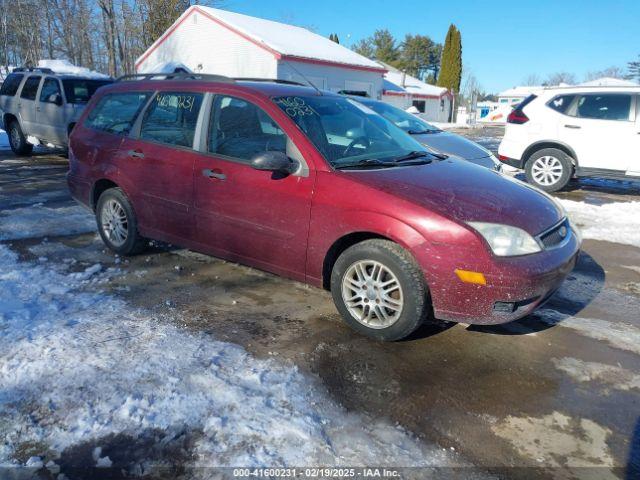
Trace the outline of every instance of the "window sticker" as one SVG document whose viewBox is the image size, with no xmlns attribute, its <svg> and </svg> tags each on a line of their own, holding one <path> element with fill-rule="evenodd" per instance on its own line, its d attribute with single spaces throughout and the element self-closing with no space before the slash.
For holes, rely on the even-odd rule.
<svg viewBox="0 0 640 480">
<path fill-rule="evenodd" d="M 286 114 L 291 117 L 311 115 L 315 115 L 315 112 L 310 106 L 306 104 L 305 100 L 299 97 L 283 97 L 275 99 L 275 102 L 283 106 Z"/>
</svg>

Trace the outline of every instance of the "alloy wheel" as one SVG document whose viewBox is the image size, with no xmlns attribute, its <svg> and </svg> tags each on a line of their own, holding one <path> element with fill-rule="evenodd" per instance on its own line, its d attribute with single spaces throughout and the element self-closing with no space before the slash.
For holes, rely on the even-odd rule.
<svg viewBox="0 0 640 480">
<path fill-rule="evenodd" d="M 544 186 L 550 186 L 556 184 L 561 179 L 564 168 L 559 159 L 553 156 L 545 155 L 535 160 L 531 169 L 531 174 L 536 182 Z"/>
<path fill-rule="evenodd" d="M 103 232 L 108 240 L 116 247 L 120 247 L 126 242 L 128 235 L 128 221 L 126 213 L 122 205 L 116 199 L 109 199 L 104 203 L 101 213 L 101 222 Z"/>
<path fill-rule="evenodd" d="M 403 292 L 399 280 L 391 270 L 381 263 L 373 260 L 360 260 L 350 265 L 342 279 L 342 298 L 350 314 L 359 322 L 369 328 L 379 329 L 386 328 L 394 324 L 400 318 L 403 308 Z"/>
<path fill-rule="evenodd" d="M 20 135 L 19 130 L 18 132 L 18 127 L 14 124 L 11 129 L 10 132 L 10 139 L 11 145 L 15 150 L 19 150 L 21 142 Z"/>
</svg>

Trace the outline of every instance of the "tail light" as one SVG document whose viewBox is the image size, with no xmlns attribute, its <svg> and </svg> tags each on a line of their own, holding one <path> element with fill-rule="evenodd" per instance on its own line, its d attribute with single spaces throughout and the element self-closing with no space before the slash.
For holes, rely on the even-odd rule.
<svg viewBox="0 0 640 480">
<path fill-rule="evenodd" d="M 508 115 L 507 119 L 507 123 L 516 124 L 523 124 L 529 121 L 528 117 L 523 111 L 524 107 L 534 100 L 537 96 L 532 94 L 530 95 L 517 105 L 512 112 Z"/>
</svg>

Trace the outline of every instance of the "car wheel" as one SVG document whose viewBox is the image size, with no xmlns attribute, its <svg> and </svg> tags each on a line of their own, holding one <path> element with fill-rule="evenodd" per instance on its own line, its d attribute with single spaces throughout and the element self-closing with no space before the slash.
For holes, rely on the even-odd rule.
<svg viewBox="0 0 640 480">
<path fill-rule="evenodd" d="M 348 325 L 357 331 L 375 339 L 386 341 L 395 341 L 408 336 L 422 324 L 431 311 L 425 282 L 422 271 L 412 256 L 398 244 L 383 239 L 373 239 L 361 242 L 346 249 L 336 261 L 331 274 L 331 292 L 337 308 Z"/>
<path fill-rule="evenodd" d="M 28 142 L 21 129 L 18 121 L 15 120 L 10 123 L 9 128 L 9 140 L 10 146 L 13 152 L 17 155 L 22 156 L 26 156 L 31 154 L 33 149 L 33 145 Z"/>
<path fill-rule="evenodd" d="M 121 255 L 132 255 L 143 250 L 146 245 L 146 241 L 138 234 L 137 221 L 132 205 L 122 190 L 118 188 L 111 188 L 102 193 L 98 201 L 96 209 L 96 218 L 99 233 L 103 241 L 109 249 Z"/>
<path fill-rule="evenodd" d="M 573 163 L 571 157 L 561 150 L 553 148 L 546 148 L 533 153 L 529 158 L 526 164 L 525 169 L 526 177 L 528 182 L 547 192 L 554 192 L 560 190 L 565 187 L 571 178 L 573 171 Z"/>
</svg>

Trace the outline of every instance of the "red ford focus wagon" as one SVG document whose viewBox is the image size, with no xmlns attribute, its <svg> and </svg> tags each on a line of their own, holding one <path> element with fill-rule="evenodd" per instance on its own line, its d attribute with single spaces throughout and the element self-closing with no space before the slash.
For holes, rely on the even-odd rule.
<svg viewBox="0 0 640 480">
<path fill-rule="evenodd" d="M 575 265 L 581 241 L 562 208 L 546 194 L 500 173 L 429 151 L 397 127 L 363 105 L 345 97 L 288 82 L 229 79 L 225 77 L 188 75 L 134 77 L 100 89 L 91 101 L 70 138 L 68 184 L 75 199 L 94 210 L 100 235 L 110 249 L 125 256 L 142 250 L 146 239 L 158 239 L 255 267 L 330 290 L 339 312 L 351 327 L 374 338 L 393 341 L 405 337 L 431 316 L 451 321 L 484 324 L 509 322 L 531 313 L 552 295 Z"/>
</svg>

